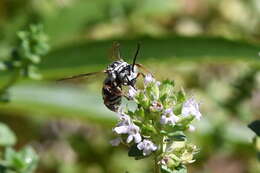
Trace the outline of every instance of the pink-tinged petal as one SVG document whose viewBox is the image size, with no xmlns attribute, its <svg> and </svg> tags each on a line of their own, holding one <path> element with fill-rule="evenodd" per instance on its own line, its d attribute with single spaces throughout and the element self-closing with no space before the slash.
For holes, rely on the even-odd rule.
<svg viewBox="0 0 260 173">
<path fill-rule="evenodd" d="M 196 100 L 192 98 L 188 100 L 183 104 L 182 111 L 182 116 L 185 116 L 183 117 L 191 115 L 195 117 L 196 119 L 200 120 L 201 116 L 202 116 L 199 110 L 199 104 L 195 101 Z"/>
<path fill-rule="evenodd" d="M 174 123 L 178 122 L 180 119 L 179 117 L 173 114 L 173 115 L 169 117 L 172 121 Z"/>
<path fill-rule="evenodd" d="M 155 81 L 155 80 L 150 73 L 146 75 L 144 79 L 145 86 L 146 85 L 150 83 Z"/>
<path fill-rule="evenodd" d="M 118 126 L 120 127 L 115 127 L 114 130 L 117 134 L 127 134 L 128 132 L 128 126 Z"/>
<path fill-rule="evenodd" d="M 137 92 L 135 89 L 135 87 L 134 89 L 131 85 L 130 88 L 128 92 L 129 96 L 132 98 L 134 98 L 136 96 Z"/>
<path fill-rule="evenodd" d="M 145 147 L 143 142 L 140 142 L 137 146 L 137 147 L 139 150 L 143 150 L 144 148 Z"/>
<path fill-rule="evenodd" d="M 135 144 L 136 143 L 137 143 L 141 142 L 142 138 L 140 134 L 138 133 L 134 135 Z"/>
<path fill-rule="evenodd" d="M 165 110 L 164 114 L 171 114 L 173 111 L 173 109 L 171 108 L 169 108 Z"/>
<path fill-rule="evenodd" d="M 148 149 L 144 149 L 143 152 L 144 157 L 145 156 L 150 155 L 152 151 Z"/>
<path fill-rule="evenodd" d="M 192 125 L 189 125 L 188 131 L 189 130 L 191 132 L 193 132 L 197 129 Z"/>
<path fill-rule="evenodd" d="M 143 155 L 146 156 L 150 154 L 154 151 L 157 150 L 157 146 L 150 141 L 146 139 L 145 139 L 137 145 L 137 147 L 138 149 L 143 151 Z"/>
<path fill-rule="evenodd" d="M 110 144 L 113 146 L 118 146 L 121 142 L 121 138 L 116 138 L 112 140 L 111 139 Z"/>
<path fill-rule="evenodd" d="M 129 143 L 133 140 L 134 136 L 133 138 L 133 135 L 129 135 L 126 142 Z"/>
<path fill-rule="evenodd" d="M 167 120 L 166 116 L 162 116 L 160 120 L 160 123 L 164 125 L 167 124 Z"/>
</svg>

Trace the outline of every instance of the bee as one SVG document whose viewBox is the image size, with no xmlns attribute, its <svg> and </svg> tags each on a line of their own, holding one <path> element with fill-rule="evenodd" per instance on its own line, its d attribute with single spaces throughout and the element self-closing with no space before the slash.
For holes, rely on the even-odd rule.
<svg viewBox="0 0 260 173">
<path fill-rule="evenodd" d="M 107 108 L 111 110 L 111 111 L 118 112 L 121 104 L 122 98 L 123 96 L 129 99 L 129 98 L 125 93 L 124 95 L 123 88 L 121 87 L 125 86 L 132 87 L 134 90 L 137 79 L 140 75 L 144 76 L 144 74 L 140 72 L 138 72 L 138 68 L 141 68 L 147 71 L 141 64 L 137 64 L 136 61 L 140 48 L 140 43 L 137 44 L 137 48 L 134 56 L 132 64 L 130 64 L 123 60 L 121 56 L 119 43 L 114 43 L 113 46 L 113 56 L 117 58 L 118 59 L 108 65 L 106 69 L 102 71 L 98 72 L 87 73 L 81 74 L 58 80 L 59 81 L 74 79 L 84 77 L 86 77 L 100 73 L 102 73 L 106 74 L 106 76 L 103 83 L 102 92 L 104 104 Z"/>
</svg>

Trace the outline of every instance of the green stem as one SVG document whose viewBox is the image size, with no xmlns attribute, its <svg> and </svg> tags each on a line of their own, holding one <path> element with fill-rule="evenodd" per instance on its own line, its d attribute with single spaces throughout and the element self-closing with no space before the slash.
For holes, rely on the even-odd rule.
<svg viewBox="0 0 260 173">
<path fill-rule="evenodd" d="M 157 158 L 159 157 L 155 156 L 154 159 L 154 170 L 155 168 L 154 173 L 160 173 L 160 171 L 161 173 L 160 168 L 158 164 L 158 159 Z"/>
<path fill-rule="evenodd" d="M 14 71 L 14 72 L 7 83 L 0 88 L 0 96 L 4 94 L 9 88 L 17 82 L 20 76 L 21 69 L 20 68 Z"/>
</svg>

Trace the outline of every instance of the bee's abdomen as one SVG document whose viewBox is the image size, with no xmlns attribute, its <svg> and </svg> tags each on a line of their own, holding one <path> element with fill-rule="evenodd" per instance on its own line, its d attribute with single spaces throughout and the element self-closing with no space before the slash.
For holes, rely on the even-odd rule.
<svg viewBox="0 0 260 173">
<path fill-rule="evenodd" d="M 121 104 L 121 89 L 119 87 L 115 87 L 110 85 L 104 85 L 103 89 L 102 87 L 103 98 L 105 106 L 111 110 L 112 111 L 117 112 L 119 108 L 119 107 Z"/>
</svg>

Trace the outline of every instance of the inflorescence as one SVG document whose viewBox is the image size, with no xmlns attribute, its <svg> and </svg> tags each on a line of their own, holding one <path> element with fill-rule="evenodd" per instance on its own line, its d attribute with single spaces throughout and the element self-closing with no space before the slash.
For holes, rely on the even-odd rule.
<svg viewBox="0 0 260 173">
<path fill-rule="evenodd" d="M 111 141 L 112 146 L 117 146 L 121 143 L 127 145 L 129 149 L 128 155 L 137 159 L 142 159 L 148 157 L 153 157 L 155 161 L 155 172 L 171 172 L 179 170 L 186 169 L 185 164 L 194 162 L 194 154 L 198 152 L 198 148 L 194 145 L 188 142 L 187 138 L 184 132 L 188 130 L 193 132 L 196 128 L 191 124 L 194 119 L 200 120 L 202 115 L 199 110 L 199 105 L 194 98 L 186 98 L 185 94 L 183 90 L 177 91 L 174 90 L 174 81 L 166 80 L 162 82 L 156 81 L 151 74 L 145 76 L 143 89 L 135 89 L 130 86 L 128 93 L 128 97 L 133 99 L 136 104 L 136 109 L 134 110 L 128 108 L 122 109 L 118 113 L 119 121 L 113 131 L 118 137 Z"/>
</svg>

